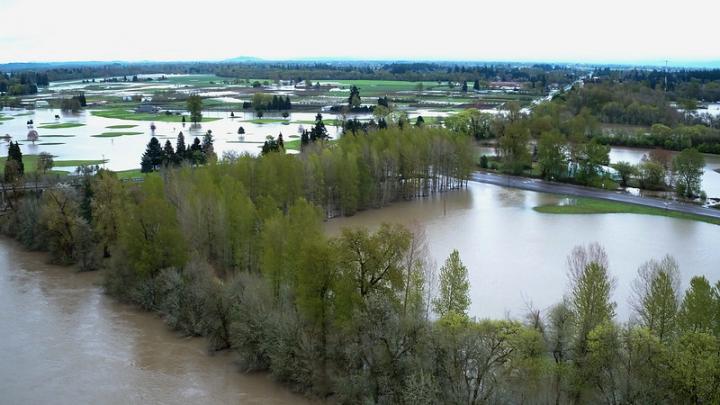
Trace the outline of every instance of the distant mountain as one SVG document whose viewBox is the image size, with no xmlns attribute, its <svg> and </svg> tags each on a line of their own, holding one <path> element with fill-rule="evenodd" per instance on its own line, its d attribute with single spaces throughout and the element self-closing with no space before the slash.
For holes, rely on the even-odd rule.
<svg viewBox="0 0 720 405">
<path fill-rule="evenodd" d="M 231 58 L 223 60 L 221 61 L 224 62 L 235 62 L 239 63 L 244 62 L 256 62 L 263 61 L 263 59 L 255 57 L 249 56 L 239 56 L 237 57 Z"/>
</svg>

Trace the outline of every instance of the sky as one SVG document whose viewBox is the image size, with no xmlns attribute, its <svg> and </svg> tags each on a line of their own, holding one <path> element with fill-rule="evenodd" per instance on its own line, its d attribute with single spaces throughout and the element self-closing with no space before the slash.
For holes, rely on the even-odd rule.
<svg viewBox="0 0 720 405">
<path fill-rule="evenodd" d="M 545 61 L 603 63 L 637 63 L 647 61 L 720 61 L 720 0 L 649 1 L 641 0 L 525 0 L 503 1 L 463 0 L 423 1 L 364 0 L 356 2 L 321 0 L 268 0 L 262 1 L 224 0 L 121 0 L 117 1 L 77 0 L 0 0 L 0 63 L 19 62 L 110 60 L 219 60 L 240 56 L 276 59 L 342 58 L 396 60 Z"/>
</svg>

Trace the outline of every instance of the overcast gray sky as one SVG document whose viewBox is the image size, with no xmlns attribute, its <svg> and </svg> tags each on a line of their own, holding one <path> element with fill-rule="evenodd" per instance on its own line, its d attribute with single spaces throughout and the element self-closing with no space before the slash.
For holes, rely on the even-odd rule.
<svg viewBox="0 0 720 405">
<path fill-rule="evenodd" d="M 568 0 L 462 1 L 458 0 L 424 1 L 363 0 L 354 2 L 322 0 L 267 0 L 263 1 L 217 0 L 175 1 L 165 0 L 65 0 L 0 0 L 0 62 L 92 60 L 173 60 L 224 59 L 242 55 L 273 59 L 328 57 L 380 59 L 421 59 L 614 62 L 720 60 L 720 0 L 650 1 L 624 0 Z"/>
</svg>

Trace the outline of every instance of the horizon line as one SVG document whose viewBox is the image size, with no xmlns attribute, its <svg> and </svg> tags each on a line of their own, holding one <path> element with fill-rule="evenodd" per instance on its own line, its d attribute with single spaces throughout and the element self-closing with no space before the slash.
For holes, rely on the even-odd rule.
<svg viewBox="0 0 720 405">
<path fill-rule="evenodd" d="M 720 68 L 720 57 L 713 59 L 650 59 L 629 60 L 617 59 L 598 60 L 548 59 L 489 59 L 453 58 L 390 58 L 370 57 L 366 58 L 350 57 L 318 56 L 306 57 L 266 58 L 251 56 L 239 56 L 230 58 L 214 59 L 169 59 L 165 60 L 141 59 L 89 59 L 85 60 L 17 61 L 0 62 L 0 66 L 19 65 L 88 64 L 92 63 L 99 64 L 106 64 L 123 63 L 127 64 L 204 63 L 240 63 L 317 62 L 381 62 L 414 63 L 422 62 L 437 63 L 513 64 L 540 64 L 600 66 L 659 67 L 666 66 L 676 68 L 688 67 L 697 68 L 708 68 L 715 69 Z"/>
</svg>

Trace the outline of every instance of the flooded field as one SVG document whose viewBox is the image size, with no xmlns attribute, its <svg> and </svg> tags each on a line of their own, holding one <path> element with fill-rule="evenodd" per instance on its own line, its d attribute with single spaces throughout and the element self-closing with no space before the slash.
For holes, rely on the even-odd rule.
<svg viewBox="0 0 720 405">
<path fill-rule="evenodd" d="M 436 198 L 397 203 L 386 208 L 361 212 L 352 217 L 332 219 L 325 224 L 327 232 L 337 235 L 346 226 L 363 226 L 374 229 L 384 222 L 422 225 L 426 230 L 431 255 L 439 268 L 453 249 L 457 249 L 469 270 L 472 301 L 469 314 L 483 318 L 522 317 L 531 303 L 535 308 L 546 309 L 561 299 L 567 288 L 566 257 L 575 245 L 598 242 L 606 248 L 610 261 L 610 273 L 618 280 L 614 296 L 618 306 L 618 319 L 625 322 L 630 314 L 628 299 L 631 295 L 631 285 L 641 264 L 652 258 L 662 258 L 666 253 L 674 256 L 679 263 L 684 289 L 693 275 L 704 275 L 714 282 L 720 279 L 720 252 L 717 248 L 720 227 L 706 223 L 655 216 L 626 214 L 570 215 L 541 214 L 533 210 L 535 206 L 556 203 L 563 197 L 489 185 L 471 183 L 467 191 L 452 192 Z"/>
<path fill-rule="evenodd" d="M 298 138 L 303 129 L 309 129 L 313 126 L 317 110 L 321 111 L 331 137 L 339 136 L 340 130 L 334 124 L 339 115 L 329 112 L 330 105 L 346 104 L 350 86 L 356 85 L 360 87 L 364 105 L 375 105 L 378 97 L 390 95 L 396 108 L 413 120 L 420 115 L 427 119 L 441 119 L 468 105 L 479 103 L 485 112 L 498 113 L 496 107 L 512 99 L 528 104 L 532 96 L 491 92 L 476 92 L 464 93 L 437 82 L 423 82 L 421 91 L 414 91 L 419 82 L 358 80 L 320 81 L 309 87 L 302 84 L 264 79 L 235 80 L 211 75 L 138 75 L 136 82 L 131 78 L 114 78 L 110 81 L 75 80 L 55 82 L 35 95 L 23 97 L 24 108 L 0 110 L 0 133 L 5 142 L 18 141 L 24 154 L 51 153 L 58 160 L 106 160 L 105 168 L 117 171 L 136 169 L 149 138 L 154 135 L 163 143 L 169 139 L 174 146 L 178 134 L 182 131 L 189 145 L 195 136 L 201 138 L 210 129 L 215 139 L 215 151 L 219 156 L 228 151 L 257 154 L 267 136 L 277 137 L 281 132 L 286 142 Z M 243 110 L 243 102 L 251 101 L 255 91 L 289 98 L 294 106 L 285 118 L 282 111 L 267 111 L 261 118 L 251 109 Z M 204 98 L 203 122 L 196 126 L 181 123 L 178 114 L 187 114 L 184 98 L 189 94 L 197 94 Z M 76 113 L 50 108 L 48 103 L 59 98 L 66 98 L 82 93 L 86 96 L 89 106 Z M 158 114 L 133 114 L 135 110 L 143 101 L 159 109 Z M 346 117 L 368 120 L 373 116 L 368 113 L 353 113 Z M 30 129 L 38 131 L 39 139 L 34 142 L 27 139 Z M 74 166 L 66 166 L 58 170 L 73 171 Z M 245 134 L 238 134 L 241 126 Z"/>
<path fill-rule="evenodd" d="M 248 121 L 256 118 L 253 113 L 235 112 L 235 118 L 230 118 L 228 112 L 203 112 L 204 117 L 217 120 L 202 123 L 196 127 L 189 123 L 153 121 L 142 121 L 107 118 L 93 115 L 91 110 L 73 114 L 64 114 L 60 110 L 46 109 L 12 111 L 5 109 L 2 113 L 15 119 L 4 121 L 0 129 L 0 134 L 8 134 L 15 140 L 19 140 L 23 154 L 36 154 L 46 152 L 56 156 L 56 160 L 92 160 L 107 159 L 106 168 L 118 171 L 139 168 L 140 158 L 151 136 L 157 137 L 164 145 L 166 139 L 175 145 L 178 133 L 182 131 L 188 144 L 195 137 L 201 138 L 210 129 L 215 140 L 215 150 L 220 157 L 224 151 L 246 152 L 257 155 L 267 135 L 277 137 L 281 132 L 286 141 L 298 136 L 301 128 L 310 128 L 315 117 L 314 113 L 292 113 L 286 123 L 276 122 L 258 124 Z M 35 122 L 34 128 L 39 132 L 39 140 L 33 143 L 26 140 L 26 135 L 29 130 L 26 122 L 31 119 Z M 80 126 L 65 128 L 42 128 L 56 124 L 83 124 Z M 328 125 L 331 136 L 337 136 L 338 128 Z M 237 133 L 241 126 L 246 131 L 242 136 Z M 106 136 L 113 133 L 129 133 L 125 135 L 113 136 Z M 58 121 L 54 118 L 56 114 L 62 116 Z M 333 118 L 332 114 L 323 118 L 329 120 Z M 155 125 L 155 131 L 151 130 L 151 124 Z"/>
</svg>

